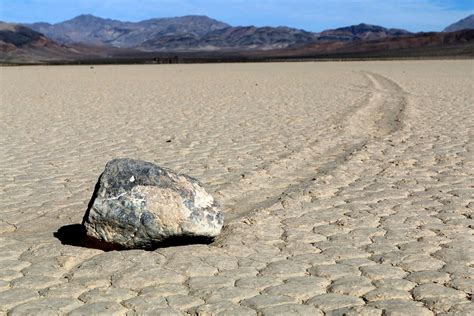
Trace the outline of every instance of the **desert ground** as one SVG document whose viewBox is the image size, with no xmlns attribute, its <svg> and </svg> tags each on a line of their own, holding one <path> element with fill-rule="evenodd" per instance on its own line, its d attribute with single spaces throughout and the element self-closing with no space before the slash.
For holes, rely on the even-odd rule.
<svg viewBox="0 0 474 316">
<path fill-rule="evenodd" d="M 445 61 L 404 61 L 180 65 L 1 67 L 0 106 L 0 314 L 50 314 L 255 315 L 474 315 L 474 139 L 474 60 Z M 225 217 L 224 231 L 213 243 L 174 246 L 153 250 L 106 251 L 74 243 L 74 233 L 66 239 L 56 232 L 69 225 L 80 224 L 97 180 L 106 162 L 121 156 L 149 161 L 198 178 L 221 204 Z"/>
</svg>

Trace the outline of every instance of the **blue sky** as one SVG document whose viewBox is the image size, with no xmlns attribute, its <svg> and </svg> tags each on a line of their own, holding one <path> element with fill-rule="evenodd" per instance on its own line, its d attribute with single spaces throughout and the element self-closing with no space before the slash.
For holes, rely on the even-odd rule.
<svg viewBox="0 0 474 316">
<path fill-rule="evenodd" d="M 389 27 L 403 28 L 413 31 L 440 31 L 446 26 L 474 12 L 474 0 L 0 0 L 0 20 L 11 22 L 22 22 L 26 23 L 42 21 L 56 23 L 84 13 L 94 14 L 101 17 L 131 21 L 137 21 L 157 17 L 166 17 L 193 14 L 206 15 L 233 25 L 277 26 L 282 25 L 300 28 L 310 31 L 320 31 L 325 29 L 361 23 L 377 24 Z"/>
</svg>

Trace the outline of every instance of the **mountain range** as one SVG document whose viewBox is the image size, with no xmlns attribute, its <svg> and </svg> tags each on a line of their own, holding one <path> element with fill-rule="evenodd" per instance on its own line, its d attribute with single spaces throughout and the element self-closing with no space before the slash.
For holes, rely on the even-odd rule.
<svg viewBox="0 0 474 316">
<path fill-rule="evenodd" d="M 324 41 L 350 41 L 358 39 L 366 40 L 377 39 L 393 36 L 399 36 L 410 35 L 408 31 L 363 24 L 315 33 L 288 27 L 268 27 L 242 26 L 234 27 L 222 22 L 203 16 L 187 16 L 171 18 L 152 19 L 138 22 L 122 22 L 117 20 L 105 19 L 89 15 L 80 15 L 70 20 L 55 24 L 41 23 L 33 23 L 26 26 L 60 43 L 82 43 L 92 45 L 106 45 L 115 47 L 132 48 L 147 51 L 173 51 L 229 49 L 261 49 L 265 50 L 291 47 Z"/>
<path fill-rule="evenodd" d="M 380 26 L 361 24 L 327 30 L 318 33 L 287 27 L 232 26 L 205 16 L 192 15 L 180 17 L 152 19 L 136 22 L 125 22 L 88 15 L 81 15 L 69 20 L 54 24 L 45 23 L 19 24 L 0 23 L 0 62 L 30 62 L 60 60 L 100 59 L 121 56 L 148 56 L 147 53 L 193 53 L 213 52 L 217 54 L 240 53 L 249 52 L 248 56 L 253 55 L 252 52 L 263 52 L 307 50 L 330 52 L 343 50 L 349 47 L 356 48 L 380 47 L 376 43 L 390 43 L 389 47 L 417 47 L 418 43 L 436 42 L 445 37 L 442 33 L 413 33 L 400 29 L 391 29 Z M 446 32 L 474 29 L 474 16 L 472 15 L 447 27 Z M 460 43 L 471 42 L 469 34 L 456 37 Z"/>
</svg>

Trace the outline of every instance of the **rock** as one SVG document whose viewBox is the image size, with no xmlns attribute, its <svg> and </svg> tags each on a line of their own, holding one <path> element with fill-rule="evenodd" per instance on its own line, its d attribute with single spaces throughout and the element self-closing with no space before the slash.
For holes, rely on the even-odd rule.
<svg viewBox="0 0 474 316">
<path fill-rule="evenodd" d="M 123 158 L 125 159 L 115 159 L 107 163 L 104 171 L 99 179 L 85 215 L 83 221 L 88 236 L 127 248 L 150 248 L 172 237 L 215 237 L 220 233 L 223 223 L 223 216 L 217 204 L 212 196 L 206 192 L 198 180 L 148 162 Z"/>
</svg>

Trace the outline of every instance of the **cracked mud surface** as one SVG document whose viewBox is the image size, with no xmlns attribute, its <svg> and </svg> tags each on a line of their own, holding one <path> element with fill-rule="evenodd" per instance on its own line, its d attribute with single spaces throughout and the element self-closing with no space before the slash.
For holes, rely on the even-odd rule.
<svg viewBox="0 0 474 316">
<path fill-rule="evenodd" d="M 305 63 L 151 66 L 45 67 L 0 68 L 1 96 L 0 211 L 0 314 L 58 314 L 249 315 L 359 315 L 473 315 L 474 237 L 474 106 L 472 61 L 401 61 L 395 62 Z M 65 244 L 53 236 L 62 226 L 80 223 L 96 181 L 107 160 L 123 156 L 151 161 L 201 179 L 223 206 L 227 223 L 221 236 L 211 244 L 172 246 L 151 251 L 109 251 Z"/>
</svg>

